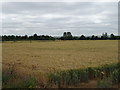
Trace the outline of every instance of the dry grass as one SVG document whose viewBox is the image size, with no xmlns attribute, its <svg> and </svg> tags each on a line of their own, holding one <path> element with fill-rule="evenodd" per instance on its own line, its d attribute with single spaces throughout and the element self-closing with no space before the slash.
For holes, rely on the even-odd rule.
<svg viewBox="0 0 120 90">
<path fill-rule="evenodd" d="M 32 41 L 32 43 L 28 42 L 30 41 L 14 42 L 4 42 L 3 45 L 3 52 L 2 50 L 3 58 L 2 56 L 3 62 L 3 68 L 7 67 L 8 64 L 15 63 L 16 65 L 16 70 L 23 73 L 32 73 L 49 72 L 55 70 L 64 70 L 76 68 L 93 67 L 105 64 L 109 64 L 113 63 L 118 62 L 118 41 L 116 40 L 82 40 L 78 41 Z"/>
</svg>

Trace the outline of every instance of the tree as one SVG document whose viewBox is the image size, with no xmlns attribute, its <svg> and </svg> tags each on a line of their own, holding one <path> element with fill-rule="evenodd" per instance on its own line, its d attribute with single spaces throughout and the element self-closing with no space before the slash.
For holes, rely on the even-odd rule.
<svg viewBox="0 0 120 90">
<path fill-rule="evenodd" d="M 101 38 L 106 40 L 107 38 L 108 40 L 108 36 L 106 32 L 102 34 Z"/>
<path fill-rule="evenodd" d="M 34 40 L 38 40 L 38 38 L 37 34 L 34 34 L 33 36 Z"/>
<path fill-rule="evenodd" d="M 91 40 L 94 40 L 95 38 L 94 34 L 93 36 L 92 34 Z"/>
<path fill-rule="evenodd" d="M 63 34 L 63 37 L 67 37 L 67 33 L 65 31 Z"/>
<path fill-rule="evenodd" d="M 111 34 L 110 37 L 110 39 L 114 40 L 115 39 L 115 35 L 113 34 Z"/>
<path fill-rule="evenodd" d="M 90 37 L 86 37 L 86 40 L 90 40 Z"/>
<path fill-rule="evenodd" d="M 67 32 L 67 40 L 72 40 L 73 38 L 71 32 Z"/>
<path fill-rule="evenodd" d="M 71 32 L 64 32 L 63 35 L 64 36 L 60 38 L 63 40 L 73 40 L 73 38 Z"/>
<path fill-rule="evenodd" d="M 81 40 L 85 40 L 87 38 L 83 35 L 81 35 L 79 39 Z"/>
<path fill-rule="evenodd" d="M 67 36 L 69 37 L 73 37 L 72 36 L 71 32 L 67 32 Z"/>
<path fill-rule="evenodd" d="M 28 38 L 28 36 L 26 35 L 24 36 L 22 36 L 21 39 L 23 40 L 27 40 Z"/>
<path fill-rule="evenodd" d="M 93 39 L 98 40 L 99 39 L 98 36 L 94 36 L 96 37 Z"/>
<path fill-rule="evenodd" d="M 78 36 L 74 36 L 73 39 L 74 40 L 79 40 L 79 37 Z"/>
</svg>

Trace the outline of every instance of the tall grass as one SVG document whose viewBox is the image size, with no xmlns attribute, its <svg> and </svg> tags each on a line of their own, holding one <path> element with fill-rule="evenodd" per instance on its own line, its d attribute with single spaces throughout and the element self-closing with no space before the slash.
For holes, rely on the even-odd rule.
<svg viewBox="0 0 120 90">
<path fill-rule="evenodd" d="M 46 81 L 47 83 L 44 82 L 44 79 L 43 81 L 39 81 L 43 79 L 37 79 L 41 76 L 35 77 L 34 75 L 32 76 L 25 76 L 23 77 L 17 74 L 16 73 L 14 67 L 15 69 L 15 66 L 11 66 L 8 70 L 3 70 L 2 77 L 3 88 L 37 88 L 42 86 L 42 88 L 51 87 L 55 85 L 55 86 L 60 87 L 65 86 L 65 87 L 73 85 L 76 86 L 84 82 L 84 83 L 88 83 L 91 80 L 95 80 L 99 81 L 97 83 L 97 87 L 101 88 L 106 87 L 104 88 L 109 87 L 111 87 L 111 85 L 120 83 L 120 63 L 116 64 L 106 65 L 99 67 L 90 67 L 82 69 L 74 69 L 63 71 L 56 71 L 49 73 L 46 75 L 47 81 Z M 41 84 L 43 85 L 40 85 Z"/>
<path fill-rule="evenodd" d="M 100 67 L 96 67 L 92 68 L 90 67 L 83 69 L 73 69 L 59 72 L 55 72 L 51 73 L 48 74 L 49 82 L 50 83 L 56 85 L 58 85 L 58 87 L 62 85 L 68 86 L 69 85 L 77 85 L 83 82 L 89 82 L 89 81 L 94 79 L 97 80 L 102 80 L 100 84 L 106 80 L 105 77 L 106 78 L 111 78 L 112 82 L 112 84 L 115 84 L 120 83 L 120 78 L 117 77 L 120 76 L 120 71 L 119 73 L 120 69 L 120 65 L 119 63 L 117 64 L 105 65 Z M 104 82 L 106 83 L 108 81 Z"/>
<path fill-rule="evenodd" d="M 25 77 L 18 75 L 20 74 L 16 73 L 15 67 L 16 69 L 15 64 L 10 64 L 8 68 L 9 69 L 2 70 L 2 82 L 3 88 L 35 88 L 37 85 L 37 81 L 35 77 L 33 76 L 23 76 Z"/>
</svg>

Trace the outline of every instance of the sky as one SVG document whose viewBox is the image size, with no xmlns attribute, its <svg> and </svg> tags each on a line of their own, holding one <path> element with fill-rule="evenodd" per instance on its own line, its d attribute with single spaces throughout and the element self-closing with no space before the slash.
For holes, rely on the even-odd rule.
<svg viewBox="0 0 120 90">
<path fill-rule="evenodd" d="M 83 35 L 81 34 L 89 36 L 90 35 L 100 35 L 105 32 L 109 33 L 107 34 L 115 33 L 113 34 L 118 34 L 118 3 L 116 2 L 5 2 L 3 3 L 2 4 L 2 12 L 0 12 L 1 15 L 2 13 L 2 34 L 5 35 L 32 35 L 36 33 L 39 35 L 44 35 L 59 36 L 63 35 L 63 32 L 71 32 L 73 36 Z"/>
</svg>

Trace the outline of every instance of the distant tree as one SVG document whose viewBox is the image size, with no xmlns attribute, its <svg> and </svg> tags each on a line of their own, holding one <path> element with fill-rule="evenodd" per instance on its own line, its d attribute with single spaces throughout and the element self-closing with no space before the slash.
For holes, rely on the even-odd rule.
<svg viewBox="0 0 120 90">
<path fill-rule="evenodd" d="M 38 38 L 37 34 L 34 34 L 33 36 L 34 40 L 38 40 Z"/>
<path fill-rule="evenodd" d="M 8 36 L 8 41 L 15 41 L 15 36 L 13 35 L 9 36 L 11 35 Z"/>
<path fill-rule="evenodd" d="M 0 43 L 2 40 L 2 36 L 0 34 Z"/>
<path fill-rule="evenodd" d="M 86 37 L 86 40 L 90 40 L 90 37 Z"/>
<path fill-rule="evenodd" d="M 73 38 L 71 32 L 67 32 L 67 40 L 72 40 Z"/>
<path fill-rule="evenodd" d="M 24 37 L 26 41 L 28 38 L 28 36 L 26 35 Z"/>
<path fill-rule="evenodd" d="M 72 36 L 71 32 L 67 32 L 67 36 L 69 37 L 73 37 Z"/>
<path fill-rule="evenodd" d="M 83 35 L 81 35 L 79 39 L 81 40 L 85 40 L 87 38 Z"/>
<path fill-rule="evenodd" d="M 63 35 L 63 37 L 61 37 L 61 40 L 73 40 L 73 38 L 71 32 L 64 32 Z"/>
<path fill-rule="evenodd" d="M 16 36 L 16 38 L 15 36 L 16 40 L 21 40 L 21 36 Z"/>
<path fill-rule="evenodd" d="M 107 33 L 103 33 L 101 37 L 96 36 L 92 35 L 91 37 L 89 36 L 90 37 L 86 37 L 83 35 L 79 36 L 81 37 L 76 36 L 72 36 L 71 32 L 64 32 L 62 37 L 54 37 L 46 35 L 39 35 L 39 36 L 36 34 L 35 34 L 31 36 L 26 36 L 28 35 L 23 36 L 19 36 L 9 35 L 4 35 L 0 37 L 2 37 L 2 41 L 10 41 L 25 40 L 31 40 L 29 41 L 34 40 L 105 40 L 109 39 L 114 40 L 120 40 L 120 36 L 116 36 L 113 34 L 110 35 L 110 38 Z"/>
<path fill-rule="evenodd" d="M 115 40 L 113 39 L 117 39 L 116 38 L 114 34 L 111 34 L 110 37 L 110 39 Z"/>
<path fill-rule="evenodd" d="M 108 34 L 105 32 L 104 36 L 107 37 L 108 37 Z"/>
<path fill-rule="evenodd" d="M 73 40 L 79 40 L 79 37 L 75 36 L 74 35 Z"/>
<path fill-rule="evenodd" d="M 29 36 L 28 39 L 30 40 L 34 40 L 34 37 L 33 36 Z"/>
<path fill-rule="evenodd" d="M 106 32 L 102 34 L 101 39 L 105 39 L 104 40 L 108 39 L 108 36 Z"/>
<path fill-rule="evenodd" d="M 100 38 L 100 40 L 103 40 L 104 39 L 102 35 Z"/>
<path fill-rule="evenodd" d="M 25 36 L 21 36 L 21 40 L 27 40 L 28 38 L 28 36 L 26 34 Z"/>
<path fill-rule="evenodd" d="M 98 36 L 95 36 L 94 39 L 97 40 L 99 39 Z"/>
<path fill-rule="evenodd" d="M 61 40 L 66 40 L 67 38 L 67 34 L 68 33 L 64 32 L 62 38 L 61 36 Z"/>
<path fill-rule="evenodd" d="M 95 40 L 95 36 L 93 35 L 92 34 L 91 40 Z"/>
<path fill-rule="evenodd" d="M 67 37 L 67 33 L 65 31 L 63 34 L 63 37 Z"/>
</svg>

